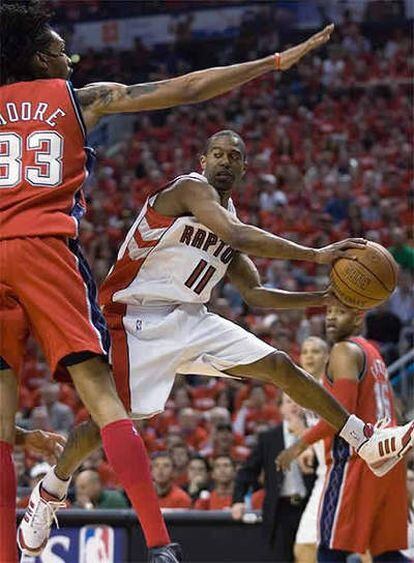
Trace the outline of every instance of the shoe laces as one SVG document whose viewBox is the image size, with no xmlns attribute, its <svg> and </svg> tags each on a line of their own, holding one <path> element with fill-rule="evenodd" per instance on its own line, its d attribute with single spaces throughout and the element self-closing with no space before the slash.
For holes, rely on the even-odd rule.
<svg viewBox="0 0 414 563">
<path fill-rule="evenodd" d="M 50 527 L 54 521 L 59 530 L 59 525 L 58 520 L 56 514 L 57 510 L 66 506 L 65 501 L 48 501 L 42 498 L 41 498 L 40 502 L 38 502 L 36 507 L 30 520 L 30 526 L 37 528 L 44 528 L 45 526 Z"/>
</svg>

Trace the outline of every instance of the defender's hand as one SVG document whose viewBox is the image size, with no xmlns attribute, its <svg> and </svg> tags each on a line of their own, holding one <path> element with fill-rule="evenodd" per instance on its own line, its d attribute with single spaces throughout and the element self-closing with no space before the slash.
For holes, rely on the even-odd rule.
<svg viewBox="0 0 414 563">
<path fill-rule="evenodd" d="M 231 508 L 231 512 L 233 520 L 240 521 L 243 517 L 246 511 L 246 508 L 244 503 L 240 502 L 233 504 Z"/>
<path fill-rule="evenodd" d="M 280 70 L 287 70 L 298 62 L 304 55 L 326 43 L 329 39 L 334 29 L 334 24 L 330 24 L 321 31 L 312 36 L 304 42 L 280 53 Z"/>
<path fill-rule="evenodd" d="M 57 458 L 63 450 L 63 448 L 66 443 L 66 438 L 58 434 L 39 430 L 34 430 L 32 431 L 28 431 L 24 433 L 23 443 L 23 447 L 37 454 L 44 456 L 49 461 L 53 463 L 56 462 Z"/>
<path fill-rule="evenodd" d="M 336 260 L 345 256 L 349 258 L 349 254 L 345 252 L 353 249 L 362 249 L 366 246 L 367 242 L 364 238 L 350 238 L 326 246 L 320 249 L 316 249 L 316 255 L 315 262 L 322 264 L 331 264 Z"/>
<path fill-rule="evenodd" d="M 303 450 L 300 445 L 300 442 L 296 442 L 291 446 L 283 451 L 276 457 L 275 462 L 277 470 L 285 471 L 289 469 L 292 462 L 301 454 Z"/>
</svg>

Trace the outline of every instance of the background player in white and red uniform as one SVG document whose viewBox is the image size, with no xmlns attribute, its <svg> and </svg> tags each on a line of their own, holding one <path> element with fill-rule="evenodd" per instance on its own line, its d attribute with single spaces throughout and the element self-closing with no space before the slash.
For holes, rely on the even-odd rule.
<svg viewBox="0 0 414 563">
<path fill-rule="evenodd" d="M 321 421 L 303 435 L 299 442 L 281 454 L 277 461 L 283 467 L 287 467 L 292 459 L 312 443 L 323 438 L 325 443 L 327 471 L 319 512 L 319 539 L 318 562 L 344 561 L 351 552 L 365 553 L 368 549 L 376 561 L 398 562 L 407 560 L 398 552 L 407 546 L 407 527 L 408 515 L 406 498 L 405 463 L 400 463 L 380 479 L 371 472 L 350 446 L 325 423 Z M 359 336 L 363 320 L 362 313 L 337 305 L 328 307 L 326 318 L 327 337 L 334 345 L 331 350 L 323 384 L 348 410 L 373 424 L 385 418 L 396 424 L 396 416 L 391 388 L 385 364 L 378 349 L 370 342 Z M 391 451 L 397 446 L 390 438 L 378 447 Z"/>
<path fill-rule="evenodd" d="M 108 341 L 104 321 L 95 300 L 96 292 L 91 274 L 76 240 L 78 222 L 84 211 L 82 188 L 87 176 L 88 156 L 85 146 L 85 129 L 93 127 L 104 114 L 164 108 L 207 99 L 225 92 L 275 68 L 288 68 L 310 50 L 326 41 L 332 30 L 332 25 L 309 41 L 282 54 L 226 68 L 212 69 L 157 83 L 129 86 L 113 83 L 93 84 L 74 93 L 67 81 L 71 70 L 63 39 L 50 28 L 47 15 L 36 5 L 1 3 L 0 100 L 0 261 L 0 352 L 2 373 L 0 379 L 0 410 L 2 421 L 0 440 L 0 464 L 2 468 L 2 486 L 0 490 L 0 541 L 1 559 L 11 561 L 17 557 L 13 543 L 15 483 L 11 454 L 14 437 L 14 417 L 17 406 L 17 379 L 27 333 L 31 328 L 40 344 L 52 371 L 59 368 L 69 372 L 82 400 L 100 429 L 106 454 L 139 515 L 150 547 L 163 546 L 170 541 L 155 498 L 143 445 L 116 394 L 109 369 L 105 360 Z M 35 509 L 26 514 L 19 532 L 19 543 L 29 555 L 39 553 L 46 542 L 50 515 L 62 499 L 66 487 L 64 474 L 51 473 L 30 499 Z M 97 431 L 92 424 L 74 434 L 71 439 L 81 450 L 83 433 Z"/>
<path fill-rule="evenodd" d="M 311 452 L 310 460 L 311 468 L 301 466 L 303 470 L 313 472 L 314 457 L 315 455 L 317 463 L 316 472 L 316 477 L 311 494 L 301 518 L 295 539 L 294 552 L 296 563 L 312 563 L 316 560 L 317 542 L 318 516 L 318 510 L 324 483 L 326 471 L 325 452 L 323 440 L 320 440 L 313 445 L 313 452 Z M 300 355 L 300 365 L 309 372 L 317 381 L 321 382 L 325 371 L 329 351 L 327 343 L 319 337 L 310 336 L 302 343 Z M 312 412 L 308 411 L 305 414 L 307 426 L 312 427 L 318 423 L 319 419 Z"/>
<path fill-rule="evenodd" d="M 274 258 L 305 260 L 329 263 L 346 248 L 362 245 L 363 241 L 347 240 L 319 249 L 307 248 L 240 222 L 237 218 L 230 193 L 240 183 L 245 171 L 246 158 L 244 141 L 235 132 L 226 130 L 216 133 L 208 141 L 201 159 L 203 174 L 193 173 L 178 177 L 157 193 L 148 198 L 121 247 L 115 264 L 101 288 L 101 300 L 112 338 L 111 359 L 118 391 L 132 419 L 147 418 L 163 410 L 173 385 L 176 373 L 221 376 L 249 377 L 280 386 L 297 403 L 320 414 L 370 462 L 398 463 L 398 456 L 389 452 L 378 453 L 378 444 L 389 437 L 395 441 L 398 451 L 402 450 L 401 438 L 408 435 L 407 448 L 411 445 L 414 423 L 406 428 L 387 429 L 373 434 L 361 419 L 351 415 L 309 374 L 294 364 L 288 355 L 270 346 L 238 325 L 208 311 L 205 305 L 213 289 L 227 274 L 249 305 L 273 308 L 301 308 L 324 305 L 331 300 L 329 291 L 300 293 L 271 289 L 262 286 L 257 269 L 245 253 Z M 77 449 L 69 446 L 66 451 L 66 470 L 71 464 L 72 472 L 82 460 Z"/>
</svg>

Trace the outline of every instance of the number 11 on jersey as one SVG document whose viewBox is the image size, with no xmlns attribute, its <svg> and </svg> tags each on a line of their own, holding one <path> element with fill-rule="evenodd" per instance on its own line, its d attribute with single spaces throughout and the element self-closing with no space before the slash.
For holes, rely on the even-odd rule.
<svg viewBox="0 0 414 563">
<path fill-rule="evenodd" d="M 216 268 L 208 264 L 206 260 L 202 259 L 195 268 L 191 274 L 188 278 L 185 283 L 186 286 L 194 291 L 199 296 L 216 271 Z"/>
</svg>

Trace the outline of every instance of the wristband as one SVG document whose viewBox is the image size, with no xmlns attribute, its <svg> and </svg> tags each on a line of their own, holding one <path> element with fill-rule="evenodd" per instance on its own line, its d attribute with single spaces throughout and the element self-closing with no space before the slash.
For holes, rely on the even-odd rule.
<svg viewBox="0 0 414 563">
<path fill-rule="evenodd" d="M 281 70 L 281 56 L 279 52 L 276 52 L 274 56 L 274 61 L 276 70 Z"/>
</svg>

